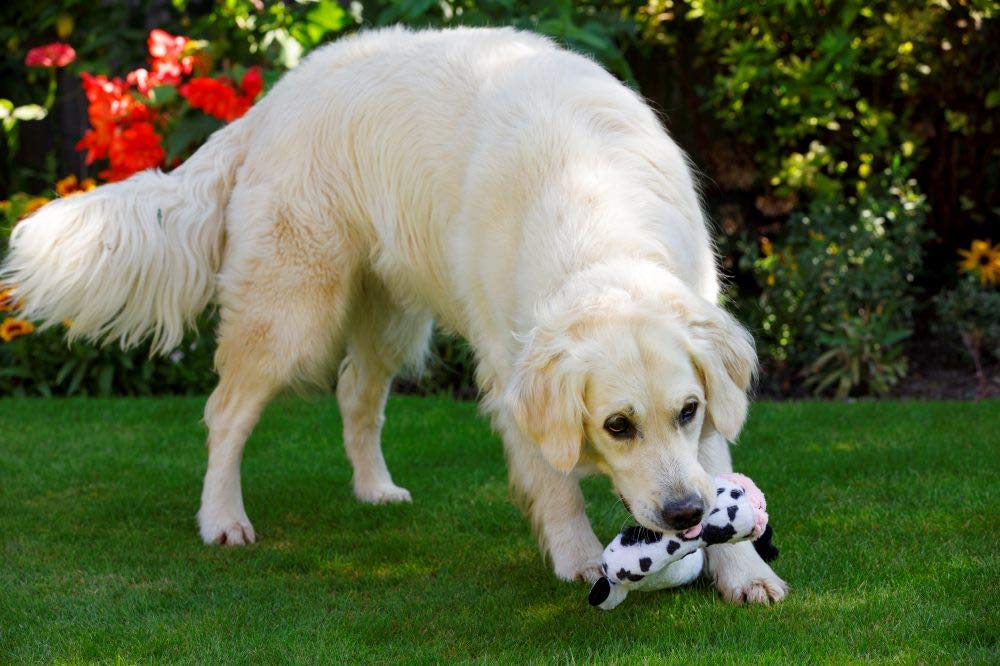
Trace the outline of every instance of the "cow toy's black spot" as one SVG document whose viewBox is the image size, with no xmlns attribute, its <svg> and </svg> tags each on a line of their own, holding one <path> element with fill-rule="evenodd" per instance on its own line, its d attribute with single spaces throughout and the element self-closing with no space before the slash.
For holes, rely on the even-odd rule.
<svg viewBox="0 0 1000 666">
<path fill-rule="evenodd" d="M 705 525 L 701 535 L 704 540 L 707 544 L 716 544 L 729 542 L 737 532 L 732 524 L 728 524 L 723 527 L 708 524 Z"/>
<path fill-rule="evenodd" d="M 650 568 L 652 563 L 652 558 L 645 557 L 640 559 L 639 563 L 640 567 L 643 572 L 647 572 Z"/>
<path fill-rule="evenodd" d="M 721 510 L 717 507 L 711 511 L 709 515 L 713 515 L 719 512 Z"/>
<path fill-rule="evenodd" d="M 608 571 L 608 568 L 607 563 L 602 563 L 601 567 L 604 574 L 606 575 Z"/>
<path fill-rule="evenodd" d="M 611 586 L 610 581 L 605 577 L 603 577 L 595 583 L 590 592 L 588 597 L 588 601 L 591 606 L 598 606 L 606 600 L 610 596 Z"/>
<path fill-rule="evenodd" d="M 734 489 L 730 492 L 730 496 L 734 499 L 739 499 L 744 493 L 744 491 L 740 489 Z"/>
<path fill-rule="evenodd" d="M 727 508 L 727 511 L 730 521 L 734 520 L 738 510 L 738 505 L 734 505 Z"/>
<path fill-rule="evenodd" d="M 620 540 L 622 546 L 629 547 L 639 543 L 650 544 L 658 542 L 662 539 L 663 534 L 640 526 L 632 526 L 622 531 Z"/>
<path fill-rule="evenodd" d="M 623 581 L 628 580 L 633 582 L 637 582 L 643 579 L 645 577 L 643 575 L 635 574 L 628 570 L 622 568 L 616 575 L 619 581 Z"/>
<path fill-rule="evenodd" d="M 722 494 L 724 492 L 724 488 L 717 488 L 716 495 L 717 493 L 717 496 Z"/>
<path fill-rule="evenodd" d="M 675 553 L 679 548 L 681 544 L 678 541 L 670 540 L 667 545 L 667 553 L 671 555 Z"/>
</svg>

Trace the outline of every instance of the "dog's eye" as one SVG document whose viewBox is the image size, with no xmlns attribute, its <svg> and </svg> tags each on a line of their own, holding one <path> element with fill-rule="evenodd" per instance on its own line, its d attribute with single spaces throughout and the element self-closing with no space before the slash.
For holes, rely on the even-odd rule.
<svg viewBox="0 0 1000 666">
<path fill-rule="evenodd" d="M 678 421 L 681 426 L 685 426 L 692 421 L 697 413 L 698 406 L 698 402 L 688 402 L 682 409 L 678 417 Z"/>
<path fill-rule="evenodd" d="M 622 414 L 616 414 L 609 417 L 604 424 L 604 429 L 613 437 L 617 439 L 629 439 L 635 436 L 636 430 L 634 425 L 629 418 Z"/>
</svg>

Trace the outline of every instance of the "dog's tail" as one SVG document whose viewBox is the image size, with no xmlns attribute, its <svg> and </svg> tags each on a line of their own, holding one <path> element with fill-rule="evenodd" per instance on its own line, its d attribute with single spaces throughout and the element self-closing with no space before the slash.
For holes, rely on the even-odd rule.
<svg viewBox="0 0 1000 666">
<path fill-rule="evenodd" d="M 248 117 L 217 131 L 195 154 L 169 174 L 149 169 L 120 182 L 101 186 L 91 192 L 53 201 L 14 227 L 8 253 L 0 269 L 0 285 L 12 286 L 15 301 L 21 301 L 21 315 L 46 327 L 69 321 L 68 338 L 84 338 L 104 343 L 118 341 L 124 347 L 131 347 L 150 336 L 153 350 L 163 354 L 178 346 L 186 329 L 213 298 L 225 240 L 224 226 L 225 210 L 247 147 Z"/>
</svg>

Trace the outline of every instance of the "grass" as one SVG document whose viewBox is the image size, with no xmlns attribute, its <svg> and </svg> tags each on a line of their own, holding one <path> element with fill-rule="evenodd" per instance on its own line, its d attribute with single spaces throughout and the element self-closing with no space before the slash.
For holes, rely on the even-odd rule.
<svg viewBox="0 0 1000 666">
<path fill-rule="evenodd" d="M 591 661 L 635 662 L 972 661 L 997 664 L 998 503 L 1000 403 L 765 403 L 756 406 L 736 454 L 737 468 L 753 476 L 767 493 L 781 556 L 775 566 L 794 588 L 786 603 L 770 607 L 729 607 L 704 583 L 678 591 L 634 595 L 610 614 L 586 606 L 586 585 L 556 582 L 541 561 L 527 525 L 508 501 L 501 446 L 472 404 L 401 396 L 390 402 L 385 432 L 386 454 L 397 481 L 414 493 L 412 506 L 369 507 L 352 502 L 335 403 L 284 399 L 268 411 L 250 442 L 243 469 L 247 507 L 261 541 L 246 549 L 205 548 L 198 540 L 194 521 L 204 460 L 199 399 L 4 401 L 0 410 L 0 663 L 68 661 L 294 663 L 312 662 Z M 586 487 L 598 535 L 609 539 L 624 520 L 604 480 L 594 479 Z"/>
</svg>

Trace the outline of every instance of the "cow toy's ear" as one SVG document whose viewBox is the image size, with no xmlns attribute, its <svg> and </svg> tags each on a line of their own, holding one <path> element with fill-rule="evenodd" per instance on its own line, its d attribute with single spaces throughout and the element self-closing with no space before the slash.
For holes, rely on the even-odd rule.
<svg viewBox="0 0 1000 666">
<path fill-rule="evenodd" d="M 607 577 L 602 576 L 593 586 L 589 594 L 588 599 L 589 604 L 595 607 L 599 606 L 607 600 L 611 592 L 611 584 Z"/>
</svg>

